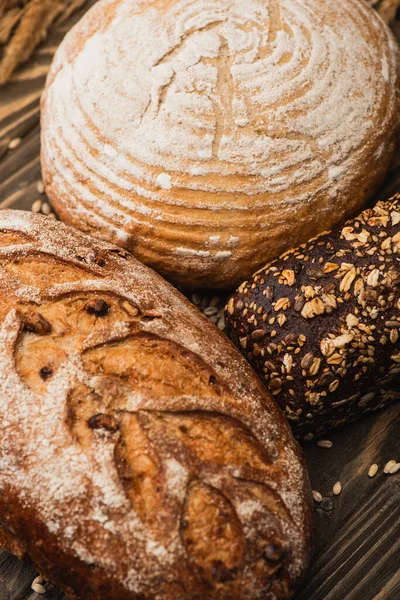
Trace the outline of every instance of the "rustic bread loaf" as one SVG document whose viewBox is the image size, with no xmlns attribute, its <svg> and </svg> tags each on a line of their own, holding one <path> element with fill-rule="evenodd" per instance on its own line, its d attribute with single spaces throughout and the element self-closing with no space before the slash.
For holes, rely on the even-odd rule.
<svg viewBox="0 0 400 600">
<path fill-rule="evenodd" d="M 55 221 L 31 214 L 0 210 L 0 510 L 1 542 L 20 555 L 27 555 L 44 575 L 62 587 L 72 600 L 159 600 L 288 598 L 303 575 L 311 552 L 309 485 L 299 450 L 285 419 L 248 364 L 225 337 L 168 284 L 121 249 L 95 241 Z"/>
<path fill-rule="evenodd" d="M 189 286 L 233 287 L 285 250 L 356 214 L 384 177 L 392 154 L 399 121 L 397 86 L 398 48 L 388 28 L 364 0 L 213 0 L 156 0 L 100 0 L 66 37 L 57 54 L 47 81 L 42 107 L 42 165 L 47 194 L 63 221 L 131 250 L 136 257 L 170 279 Z"/>
<path fill-rule="evenodd" d="M 322 235 L 283 255 L 242 284 L 226 305 L 226 318 L 229 335 L 251 363 L 286 413 L 296 433 L 308 439 L 327 430 L 400 398 L 400 200 L 398 195 L 388 201 L 379 203 L 339 229 Z"/>
</svg>

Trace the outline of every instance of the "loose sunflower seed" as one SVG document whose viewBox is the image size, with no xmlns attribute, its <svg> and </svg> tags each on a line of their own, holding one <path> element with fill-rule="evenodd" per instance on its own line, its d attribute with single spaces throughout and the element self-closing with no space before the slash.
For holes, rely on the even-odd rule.
<svg viewBox="0 0 400 600">
<path fill-rule="evenodd" d="M 341 482 L 339 482 L 339 481 L 335 483 L 333 487 L 333 491 L 334 495 L 339 495 L 341 492 L 342 491 L 342 487 Z"/>
<path fill-rule="evenodd" d="M 45 190 L 44 184 L 42 180 L 38 181 L 36 187 L 37 191 L 39 194 L 43 194 Z"/>
<path fill-rule="evenodd" d="M 51 212 L 51 208 L 49 204 L 45 202 L 42 205 L 41 210 L 44 215 L 49 215 Z"/>
<path fill-rule="evenodd" d="M 333 446 L 333 442 L 330 440 L 319 440 L 317 443 L 318 446 L 322 448 L 326 448 L 326 449 L 334 447 Z"/>
<path fill-rule="evenodd" d="M 378 464 L 375 463 L 371 465 L 368 472 L 368 476 L 372 478 L 373 476 L 374 478 L 377 473 L 379 468 L 378 465 Z"/>
<path fill-rule="evenodd" d="M 384 472 L 385 474 L 389 474 L 391 473 L 391 469 L 397 464 L 396 461 L 397 460 L 391 460 L 387 462 L 384 468 Z"/>
<path fill-rule="evenodd" d="M 41 595 L 46 593 L 46 589 L 42 584 L 38 583 L 32 583 L 31 589 L 38 594 L 40 594 Z"/>
<path fill-rule="evenodd" d="M 34 201 L 31 207 L 31 211 L 35 213 L 39 213 L 41 211 L 42 205 L 42 200 L 38 199 L 39 200 Z"/>
<path fill-rule="evenodd" d="M 8 145 L 8 149 L 11 150 L 12 150 L 18 147 L 21 142 L 21 138 L 16 138 L 12 140 L 11 140 Z"/>
<path fill-rule="evenodd" d="M 320 503 L 322 502 L 323 498 L 320 492 L 319 491 L 313 490 L 312 493 L 313 498 L 315 502 Z"/>
</svg>

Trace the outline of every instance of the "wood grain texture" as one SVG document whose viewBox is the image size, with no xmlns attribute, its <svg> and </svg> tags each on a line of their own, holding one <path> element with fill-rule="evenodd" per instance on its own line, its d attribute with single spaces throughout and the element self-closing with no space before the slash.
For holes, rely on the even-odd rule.
<svg viewBox="0 0 400 600">
<path fill-rule="evenodd" d="M 334 442 L 333 449 L 322 449 L 311 443 L 304 447 L 313 487 L 324 495 L 324 502 L 315 506 L 317 530 L 317 549 L 307 580 L 296 600 L 397 600 L 400 596 L 400 474 L 390 476 L 382 474 L 384 465 L 391 458 L 400 460 L 400 444 L 399 437 L 400 405 L 394 405 L 389 408 L 326 436 Z M 0 205 L 28 209 L 39 196 L 36 185 L 40 178 L 39 149 L 39 100 L 51 57 L 66 31 L 81 16 L 82 10 L 59 29 L 55 31 L 30 62 L 16 74 L 8 85 L 0 89 Z M 48 583 L 46 596 L 40 596 L 30 589 L 36 573 L 30 565 L 0 550 L 0 600 L 61 600 L 65 597 Z M 400 190 L 400 166 L 396 164 L 378 197 L 384 198 Z M 372 480 L 367 474 L 369 466 L 375 462 L 379 464 L 379 473 Z M 334 497 L 332 487 L 336 481 L 341 481 L 343 489 L 339 496 Z M 8 150 L 9 141 L 19 137 L 23 140 L 15 150 Z"/>
</svg>

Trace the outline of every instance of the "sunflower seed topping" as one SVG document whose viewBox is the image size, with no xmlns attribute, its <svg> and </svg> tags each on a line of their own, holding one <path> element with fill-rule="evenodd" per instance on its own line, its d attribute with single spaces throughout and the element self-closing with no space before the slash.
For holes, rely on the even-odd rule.
<svg viewBox="0 0 400 600">
<path fill-rule="evenodd" d="M 398 258 L 400 254 L 400 194 L 391 199 L 367 209 L 340 229 L 323 234 L 311 241 L 289 251 L 257 273 L 252 280 L 243 284 L 233 297 L 234 302 L 227 305 L 226 314 L 229 333 L 285 411 L 296 433 L 305 439 L 311 434 L 317 435 L 358 415 L 400 398 L 400 391 L 393 388 L 394 376 L 400 374 L 400 271 Z"/>
</svg>

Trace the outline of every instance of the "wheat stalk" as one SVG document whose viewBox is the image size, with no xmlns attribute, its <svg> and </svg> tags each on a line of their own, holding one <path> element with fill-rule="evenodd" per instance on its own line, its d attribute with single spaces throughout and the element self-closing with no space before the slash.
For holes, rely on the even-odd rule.
<svg viewBox="0 0 400 600">
<path fill-rule="evenodd" d="M 63 20 L 69 17 L 73 11 L 84 4 L 87 0 L 0 0 L 0 43 L 3 47 L 2 56 L 0 54 L 0 84 L 8 81 L 15 69 L 29 58 L 36 47 L 45 37 L 52 23 Z"/>
</svg>

